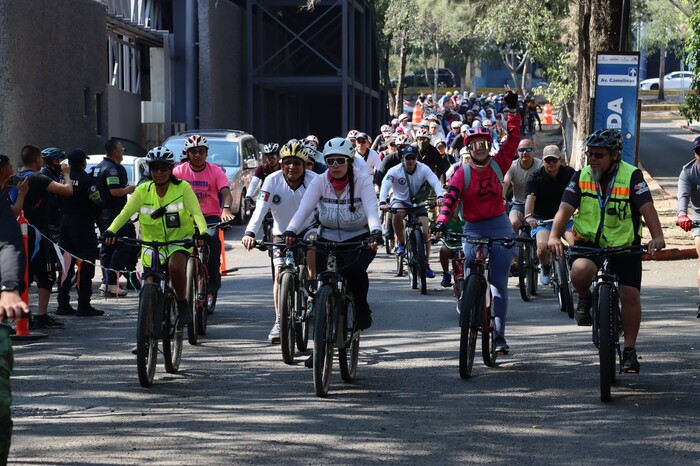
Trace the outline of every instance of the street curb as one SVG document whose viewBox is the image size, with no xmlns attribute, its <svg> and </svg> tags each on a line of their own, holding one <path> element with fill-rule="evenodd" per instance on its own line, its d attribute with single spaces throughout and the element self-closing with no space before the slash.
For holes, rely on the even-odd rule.
<svg viewBox="0 0 700 466">
<path fill-rule="evenodd" d="M 674 249 L 665 249 L 661 251 L 655 253 L 653 256 L 649 254 L 642 254 L 642 261 L 666 261 L 673 260 L 698 259 L 697 251 L 693 248 L 685 249 L 672 248 Z"/>
<path fill-rule="evenodd" d="M 692 126 L 685 125 L 681 125 L 680 128 L 687 130 L 694 133 L 700 133 L 700 129 L 696 129 L 691 127 Z"/>
</svg>

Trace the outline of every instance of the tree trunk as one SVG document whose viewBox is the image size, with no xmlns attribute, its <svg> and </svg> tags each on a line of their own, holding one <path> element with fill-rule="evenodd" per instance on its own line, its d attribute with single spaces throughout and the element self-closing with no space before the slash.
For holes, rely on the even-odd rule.
<svg viewBox="0 0 700 466">
<path fill-rule="evenodd" d="M 523 66 L 520 86 L 524 95 L 529 93 L 531 89 L 531 84 L 532 76 L 531 71 L 532 67 L 532 63 L 529 57 L 523 61 Z"/>
<path fill-rule="evenodd" d="M 394 115 L 400 115 L 403 111 L 403 77 L 406 70 L 406 66 L 408 46 L 408 35 L 406 31 L 402 31 L 400 34 L 399 63 L 399 73 L 397 83 L 397 95 L 394 110 Z"/>
<path fill-rule="evenodd" d="M 659 79 L 658 96 L 658 100 L 663 101 L 665 100 L 664 87 L 665 65 L 665 61 L 666 49 L 662 42 L 659 49 L 660 60 L 659 67 Z"/>
<path fill-rule="evenodd" d="M 474 92 L 475 93 L 477 89 L 476 80 L 476 64 L 475 60 L 471 59 L 469 63 L 470 75 L 470 82 L 469 84 L 470 88 L 470 92 Z"/>
<path fill-rule="evenodd" d="M 439 78 L 439 62 L 440 54 L 439 50 L 440 50 L 438 41 L 436 35 L 435 44 L 435 56 L 434 77 L 433 94 L 434 100 L 438 100 L 438 95 L 437 91 Z"/>
<path fill-rule="evenodd" d="M 393 111 L 396 105 L 395 102 L 396 97 L 394 88 L 392 86 L 389 71 L 389 47 L 382 47 L 379 66 L 380 80 L 382 82 L 384 90 L 387 96 L 387 103 L 389 111 L 392 117 L 398 116 Z"/>
</svg>

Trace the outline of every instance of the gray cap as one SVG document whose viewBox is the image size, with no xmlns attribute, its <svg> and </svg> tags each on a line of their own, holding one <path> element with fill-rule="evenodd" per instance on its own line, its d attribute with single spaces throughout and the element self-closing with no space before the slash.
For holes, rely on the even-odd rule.
<svg viewBox="0 0 700 466">
<path fill-rule="evenodd" d="M 554 145 L 549 145 L 543 148 L 542 157 L 543 160 L 547 158 L 555 158 L 560 159 L 561 157 L 561 152 L 558 146 Z"/>
</svg>

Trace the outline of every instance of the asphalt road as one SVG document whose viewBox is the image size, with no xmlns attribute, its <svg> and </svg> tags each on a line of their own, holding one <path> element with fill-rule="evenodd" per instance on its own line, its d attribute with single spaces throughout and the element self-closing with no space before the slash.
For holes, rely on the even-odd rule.
<svg viewBox="0 0 700 466">
<path fill-rule="evenodd" d="M 180 374 L 166 374 L 159 361 L 154 387 L 140 388 L 133 354 L 137 301 L 134 296 L 116 300 L 96 299 L 94 305 L 108 312 L 103 318 L 66 318 L 66 330 L 49 330 L 49 339 L 15 347 L 16 365 L 13 377 L 15 427 L 10 464 L 189 464 L 533 464 L 690 464 L 699 462 L 700 399 L 698 341 L 700 319 L 696 319 L 695 261 L 645 263 L 643 295 L 644 319 L 638 345 L 642 366 L 641 375 L 621 375 L 610 404 L 599 401 L 597 356 L 587 328 L 580 328 L 556 309 L 554 294 L 545 289 L 530 303 L 521 302 L 515 279 L 511 279 L 508 340 L 513 353 L 499 359 L 496 368 L 487 368 L 477 358 L 472 379 L 459 379 L 457 316 L 450 290 L 439 288 L 439 277 L 431 280 L 427 297 L 409 289 L 407 281 L 393 276 L 394 259 L 380 253 L 372 265 L 370 300 L 375 324 L 362 337 L 359 371 L 355 384 L 343 384 L 336 366 L 328 399 L 314 396 L 311 371 L 303 367 L 304 354 L 293 367 L 283 364 L 280 349 L 265 340 L 273 321 L 269 264 L 264 252 L 244 252 L 238 244 L 242 227 L 226 236 L 237 247 L 228 253 L 229 263 L 240 270 L 224 280 L 221 296 L 206 337 L 197 347 L 185 346 Z"/>
</svg>

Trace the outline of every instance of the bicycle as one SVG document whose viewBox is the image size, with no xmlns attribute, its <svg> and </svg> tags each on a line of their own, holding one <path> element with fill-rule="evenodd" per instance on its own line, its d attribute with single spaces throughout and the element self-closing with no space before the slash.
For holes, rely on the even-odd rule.
<svg viewBox="0 0 700 466">
<path fill-rule="evenodd" d="M 384 234 L 385 252 L 390 255 L 393 251 L 395 246 L 394 242 L 394 238 L 392 222 L 392 213 L 390 212 L 381 211 L 382 230 Z"/>
<path fill-rule="evenodd" d="M 272 232 L 274 221 L 272 213 L 268 210 L 263 219 L 262 226 L 263 235 L 261 245 L 258 249 L 265 252 L 267 250 L 270 261 L 271 275 L 273 282 L 275 278 L 275 268 L 273 255 L 271 250 L 268 250 L 264 244 L 269 244 L 273 242 L 273 237 Z M 252 200 L 246 201 L 249 209 L 254 210 L 256 205 L 255 201 Z"/>
<path fill-rule="evenodd" d="M 450 258 L 453 281 L 453 294 L 457 301 L 456 308 L 458 315 L 461 311 L 461 297 L 464 279 L 464 265 L 465 255 L 461 243 L 458 245 L 451 243 L 443 238 L 439 238 L 443 245 L 452 251 L 452 257 Z M 431 238 L 431 243 L 437 242 L 438 238 Z"/>
<path fill-rule="evenodd" d="M 189 239 L 159 242 L 155 241 L 150 242 L 126 237 L 118 237 L 117 241 L 126 244 L 144 246 L 152 250 L 152 257 L 154 262 L 153 283 L 142 283 L 139 299 L 136 339 L 137 369 L 140 384 L 144 387 L 150 387 L 153 381 L 157 361 L 158 341 L 162 339 L 162 351 L 165 370 L 169 373 L 174 373 L 178 371 L 181 360 L 183 335 L 183 326 L 178 319 L 176 295 L 169 282 L 166 270 L 162 270 L 160 262 L 160 248 L 170 245 L 181 245 L 185 247 L 193 247 L 193 240 Z"/>
<path fill-rule="evenodd" d="M 416 213 L 422 209 L 435 207 L 436 203 L 432 202 L 421 202 L 419 203 L 414 203 L 410 206 L 395 208 L 388 209 L 393 215 L 399 210 L 405 210 L 406 214 L 404 232 L 404 238 L 406 245 L 406 253 L 397 255 L 397 276 L 403 276 L 404 263 L 408 271 L 408 277 L 412 289 L 417 289 L 420 282 L 420 290 L 421 294 L 427 294 L 427 287 L 426 270 L 427 264 L 425 242 L 423 239 L 423 225 Z"/>
<path fill-rule="evenodd" d="M 469 272 L 464 281 L 463 285 L 460 315 L 460 329 L 459 370 L 461 378 L 467 378 L 471 376 L 476 349 L 476 343 L 479 333 L 481 333 L 482 358 L 486 366 L 491 367 L 495 365 L 497 357 L 495 346 L 495 316 L 493 312 L 489 282 L 490 278 L 489 258 L 493 245 L 499 245 L 509 248 L 514 246 L 516 241 L 513 237 L 491 238 L 481 238 L 462 234 L 448 233 L 448 238 L 460 239 L 464 242 L 475 244 L 474 261 L 469 267 Z"/>
<path fill-rule="evenodd" d="M 615 362 L 616 352 L 619 364 L 619 373 L 623 373 L 622 364 L 622 353 L 619 340 L 622 333 L 621 316 L 621 311 L 618 288 L 618 277 L 610 271 L 610 257 L 616 254 L 623 253 L 642 254 L 648 247 L 641 245 L 634 245 L 606 248 L 597 248 L 581 246 L 569 246 L 565 254 L 603 261 L 594 280 L 592 295 L 592 307 L 591 311 L 592 323 L 592 338 L 594 345 L 598 348 L 600 364 L 600 396 L 602 401 L 611 401 L 611 386 L 616 380 Z"/>
<path fill-rule="evenodd" d="M 348 289 L 345 277 L 338 272 L 336 256 L 338 251 L 355 250 L 369 246 L 367 241 L 341 243 L 312 241 L 306 244 L 316 247 L 317 253 L 326 253 L 327 270 L 319 274 L 318 279 L 319 288 L 316 294 L 313 310 L 314 316 L 313 378 L 315 392 L 318 397 L 326 397 L 330 387 L 334 348 L 338 348 L 338 355 L 341 377 L 344 382 L 350 382 L 354 380 L 357 371 L 361 331 L 354 326 L 356 318 L 353 298 Z"/>
<path fill-rule="evenodd" d="M 518 281 L 520 293 L 522 300 L 526 302 L 530 301 L 533 295 L 537 295 L 537 279 L 539 271 L 538 260 L 536 253 L 535 239 L 531 237 L 531 230 L 528 224 L 520 228 L 516 241 L 519 243 L 519 248 L 517 261 L 518 269 Z"/>
<path fill-rule="evenodd" d="M 284 247 L 284 263 L 278 273 L 278 307 L 280 322 L 280 339 L 283 361 L 287 364 L 294 364 L 295 346 L 301 352 L 306 351 L 308 347 L 310 322 L 313 317 L 313 298 L 308 288 L 309 280 L 305 254 L 309 243 L 301 241 L 291 247 L 287 247 L 282 243 L 258 243 L 259 246 L 266 246 L 270 251 L 274 247 Z"/>
</svg>

